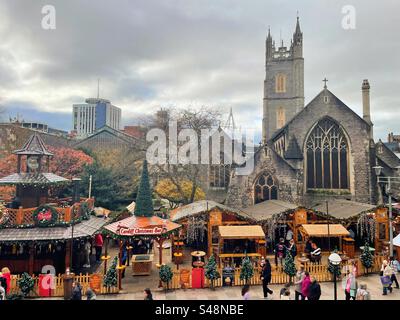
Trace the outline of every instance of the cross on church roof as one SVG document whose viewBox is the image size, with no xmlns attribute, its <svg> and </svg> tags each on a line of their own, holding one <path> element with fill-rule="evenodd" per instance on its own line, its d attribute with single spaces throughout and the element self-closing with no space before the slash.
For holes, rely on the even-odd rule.
<svg viewBox="0 0 400 320">
<path fill-rule="evenodd" d="M 326 79 L 326 77 L 322 80 L 324 83 L 324 89 L 327 89 L 327 84 L 325 84 L 329 81 Z"/>
</svg>

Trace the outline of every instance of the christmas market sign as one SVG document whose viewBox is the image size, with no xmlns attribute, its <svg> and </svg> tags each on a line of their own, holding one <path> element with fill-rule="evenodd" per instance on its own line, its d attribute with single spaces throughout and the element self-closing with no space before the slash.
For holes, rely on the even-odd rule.
<svg viewBox="0 0 400 320">
<path fill-rule="evenodd" d="M 133 236 L 138 235 L 136 236 L 149 235 L 160 235 L 165 232 L 166 232 L 166 228 L 161 226 L 157 226 L 150 228 L 134 227 L 132 228 L 121 225 L 117 225 L 116 233 L 122 236 Z"/>
<path fill-rule="evenodd" d="M 46 226 L 51 225 L 55 223 L 58 217 L 58 213 L 56 209 L 53 207 L 46 205 L 44 205 L 39 207 L 34 211 L 33 216 L 34 222 L 39 226 Z"/>
</svg>

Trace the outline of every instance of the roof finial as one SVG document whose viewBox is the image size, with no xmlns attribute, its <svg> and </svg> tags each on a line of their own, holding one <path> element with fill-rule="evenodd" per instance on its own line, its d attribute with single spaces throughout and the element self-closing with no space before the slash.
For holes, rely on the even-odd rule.
<svg viewBox="0 0 400 320">
<path fill-rule="evenodd" d="M 326 77 L 322 80 L 324 83 L 324 89 L 327 89 L 327 84 L 325 84 L 329 81 L 326 79 Z"/>
</svg>

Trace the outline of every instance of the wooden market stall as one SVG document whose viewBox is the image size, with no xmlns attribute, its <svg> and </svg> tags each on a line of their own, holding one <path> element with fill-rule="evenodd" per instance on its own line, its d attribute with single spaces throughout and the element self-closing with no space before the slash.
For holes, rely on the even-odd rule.
<svg viewBox="0 0 400 320">
<path fill-rule="evenodd" d="M 219 242 L 220 238 L 218 228 L 221 226 L 256 225 L 256 220 L 246 213 L 240 210 L 225 206 L 216 202 L 207 200 L 202 200 L 172 210 L 170 214 L 172 221 L 182 224 L 183 228 L 179 237 L 174 238 L 174 251 L 178 250 L 182 251 L 181 249 L 184 243 L 198 250 L 204 250 L 210 257 L 213 253 L 217 258 L 219 255 Z"/>
<path fill-rule="evenodd" d="M 316 213 L 326 216 L 327 211 L 332 223 L 339 223 L 344 226 L 347 230 L 351 230 L 352 236 L 344 240 L 344 245 L 354 245 L 356 253 L 362 245 L 363 246 L 366 240 L 373 246 L 378 254 L 382 253 L 389 240 L 389 225 L 388 208 L 382 205 L 375 205 L 340 199 L 334 199 L 319 204 L 313 207 Z M 394 216 L 397 216 L 397 210 L 394 208 Z M 350 241 L 352 237 L 354 241 Z"/>
<path fill-rule="evenodd" d="M 50 172 L 50 162 L 53 155 L 47 148 L 39 134 L 34 133 L 26 142 L 22 148 L 13 152 L 16 156 L 16 173 L 7 176 L 0 179 L 0 185 L 16 186 L 16 196 L 12 202 L 7 204 L 0 214 L 0 267 L 7 266 L 15 273 L 29 272 L 31 274 L 41 272 L 44 265 L 53 265 L 58 273 L 64 273 L 67 266 L 76 270 L 86 263 L 84 251 L 84 245 L 107 221 L 103 218 L 98 218 L 91 215 L 94 208 L 94 199 L 84 199 L 79 196 L 77 182 L 75 186 L 75 193 L 73 198 L 50 198 L 50 191 L 53 186 L 61 187 L 70 183 L 71 181 Z"/>
<path fill-rule="evenodd" d="M 236 264 L 240 263 L 241 259 L 246 256 L 258 259 L 263 256 L 259 244 L 256 240 L 265 239 L 265 234 L 261 226 L 257 225 L 250 225 L 246 226 L 218 226 L 219 238 L 219 260 L 221 264 L 233 262 Z"/>
<path fill-rule="evenodd" d="M 163 262 L 162 257 L 163 244 L 165 240 L 169 239 L 172 233 L 177 230 L 182 226 L 169 220 L 161 218 L 157 216 L 134 216 L 136 215 L 124 219 L 104 226 L 104 233 L 111 237 L 111 238 L 118 239 L 120 244 L 120 249 L 122 249 L 123 243 L 127 242 L 131 243 L 133 239 L 142 239 L 146 240 L 153 239 L 159 244 L 159 265 L 161 266 Z M 144 253 L 142 254 L 137 254 L 132 256 L 132 275 L 150 275 L 153 262 L 153 254 Z"/>
<path fill-rule="evenodd" d="M 299 231 L 300 225 L 318 221 L 318 216 L 313 213 L 312 211 L 298 205 L 280 200 L 268 200 L 249 207 L 240 209 L 256 220 L 257 223 L 263 227 L 267 237 L 272 245 L 272 246 L 267 247 L 271 254 L 274 248 L 273 244 L 278 242 L 280 237 L 286 239 L 288 232 L 293 232 L 293 238 L 299 251 L 302 251 L 304 246 L 304 242 Z M 265 243 L 265 239 L 260 241 L 260 243 Z"/>
<path fill-rule="evenodd" d="M 342 251 L 342 242 L 343 238 L 349 236 L 349 232 L 343 225 L 339 224 L 303 224 L 299 230 L 305 240 L 312 238 L 339 238 L 339 251 Z"/>
</svg>

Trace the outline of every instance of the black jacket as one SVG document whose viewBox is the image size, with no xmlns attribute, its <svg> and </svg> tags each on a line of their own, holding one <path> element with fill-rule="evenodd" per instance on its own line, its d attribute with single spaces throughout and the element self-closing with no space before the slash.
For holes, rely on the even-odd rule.
<svg viewBox="0 0 400 320">
<path fill-rule="evenodd" d="M 262 270 L 261 277 L 263 277 L 263 281 L 268 282 L 266 283 L 270 283 L 271 281 L 271 266 L 269 263 L 265 265 Z"/>
<path fill-rule="evenodd" d="M 73 287 L 72 296 L 71 300 L 82 300 L 82 291 L 80 286 L 76 286 L 74 289 Z"/>
<path fill-rule="evenodd" d="M 309 295 L 308 299 L 311 300 L 319 300 L 321 295 L 321 289 L 320 284 L 316 281 L 315 281 L 311 283 L 309 290 Z"/>
</svg>

